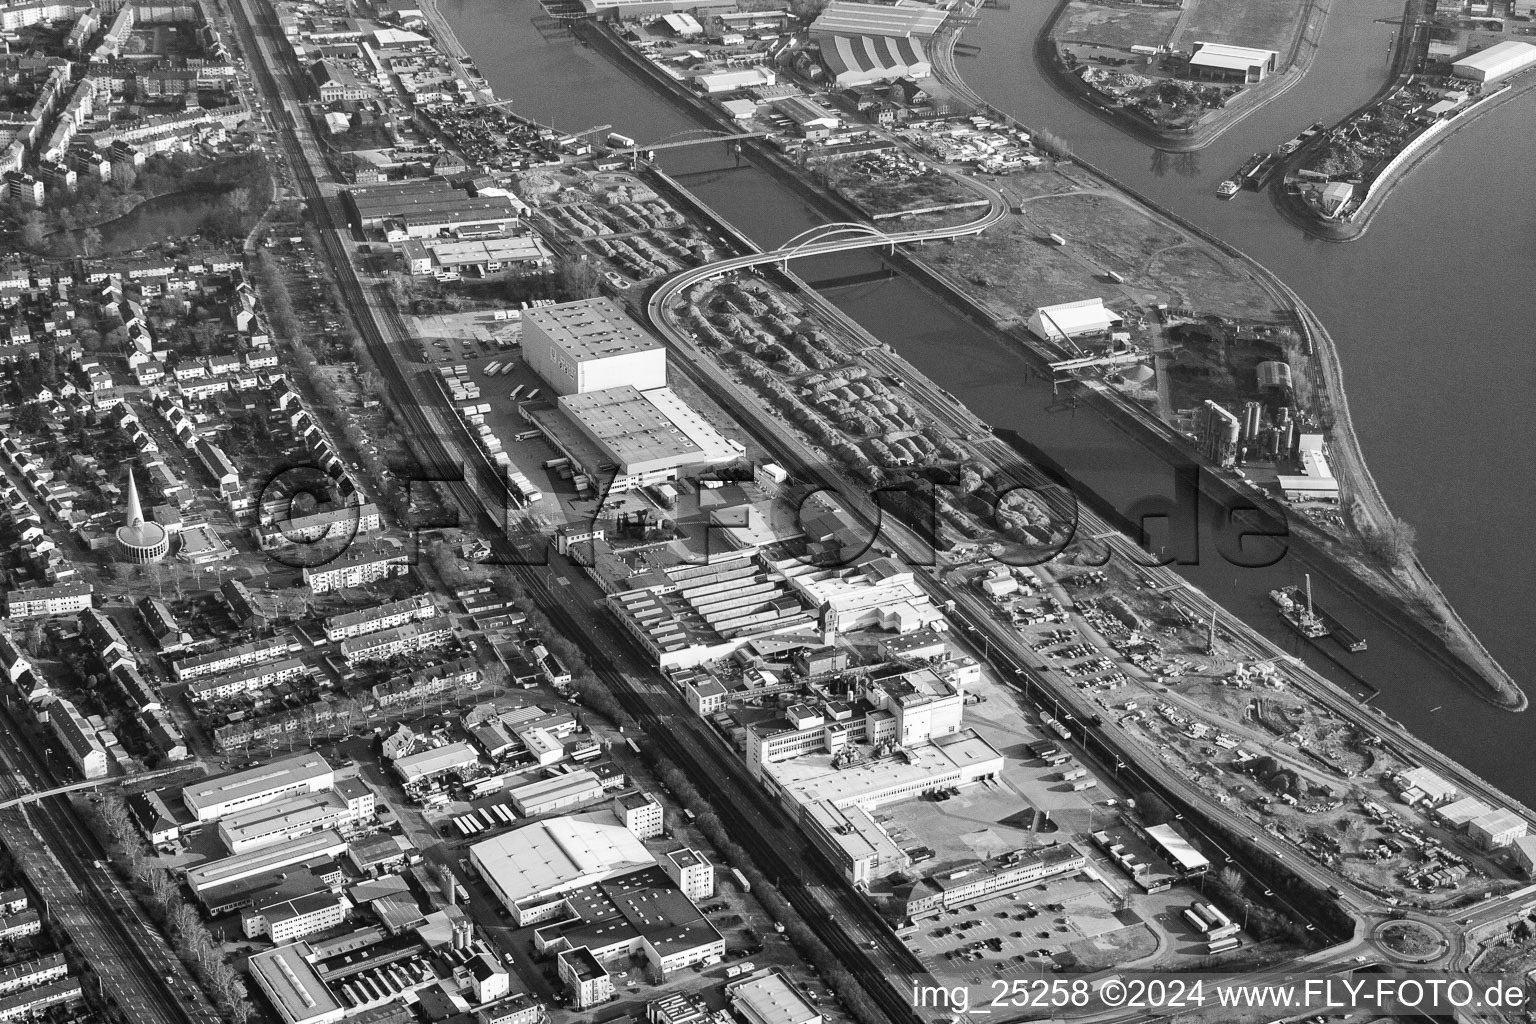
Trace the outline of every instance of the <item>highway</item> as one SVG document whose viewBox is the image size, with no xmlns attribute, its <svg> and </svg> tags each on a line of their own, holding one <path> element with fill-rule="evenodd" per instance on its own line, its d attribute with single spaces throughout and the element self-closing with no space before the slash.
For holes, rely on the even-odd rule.
<svg viewBox="0 0 1536 1024">
<path fill-rule="evenodd" d="M 840 223 L 821 225 L 793 238 L 777 249 L 753 252 L 684 270 L 662 282 L 647 301 L 647 312 L 653 324 L 660 322 L 661 310 L 683 290 L 702 281 L 766 264 L 785 265 L 789 260 L 875 247 L 886 247 L 976 235 L 999 223 L 1009 215 L 1009 207 L 1003 194 L 978 180 L 966 179 L 968 184 L 984 192 L 988 199 L 988 212 L 981 217 L 961 224 L 886 233 L 866 224 Z"/>
</svg>

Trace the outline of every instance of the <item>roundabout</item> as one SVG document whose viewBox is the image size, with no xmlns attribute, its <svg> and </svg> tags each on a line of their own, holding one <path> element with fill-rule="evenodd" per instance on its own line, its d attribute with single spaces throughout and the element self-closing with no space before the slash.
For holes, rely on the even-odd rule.
<svg viewBox="0 0 1536 1024">
<path fill-rule="evenodd" d="M 1439 959 L 1449 950 L 1450 944 L 1443 934 L 1425 922 L 1407 919 L 1385 921 L 1376 926 L 1372 934 L 1372 941 L 1386 956 L 1401 963 L 1428 963 Z"/>
</svg>

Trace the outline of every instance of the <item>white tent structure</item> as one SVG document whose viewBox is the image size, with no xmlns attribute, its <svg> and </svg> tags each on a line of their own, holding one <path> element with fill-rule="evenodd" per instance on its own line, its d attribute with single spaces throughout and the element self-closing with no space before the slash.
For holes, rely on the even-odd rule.
<svg viewBox="0 0 1536 1024">
<path fill-rule="evenodd" d="M 1121 322 L 1121 317 L 1105 307 L 1102 298 L 1094 298 L 1038 308 L 1028 321 L 1028 329 L 1036 336 L 1048 341 L 1066 341 L 1075 338 L 1104 332 Z"/>
</svg>

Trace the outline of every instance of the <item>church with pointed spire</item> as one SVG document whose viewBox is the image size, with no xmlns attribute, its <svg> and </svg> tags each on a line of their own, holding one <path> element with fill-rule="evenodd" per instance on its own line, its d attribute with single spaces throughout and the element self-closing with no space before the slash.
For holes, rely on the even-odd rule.
<svg viewBox="0 0 1536 1024">
<path fill-rule="evenodd" d="M 116 532 L 116 546 L 119 559 L 134 564 L 147 564 L 157 562 L 164 558 L 169 550 L 169 535 L 166 529 L 158 523 L 145 519 L 133 469 L 130 465 L 128 476 L 126 510 L 123 524 Z"/>
</svg>

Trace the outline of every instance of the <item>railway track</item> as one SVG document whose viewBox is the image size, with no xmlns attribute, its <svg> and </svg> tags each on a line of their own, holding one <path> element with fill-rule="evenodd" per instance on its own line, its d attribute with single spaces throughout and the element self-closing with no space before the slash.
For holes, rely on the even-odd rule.
<svg viewBox="0 0 1536 1024">
<path fill-rule="evenodd" d="M 892 970 L 906 974 L 924 974 L 923 968 L 864 900 L 853 893 L 818 860 L 805 857 L 805 843 L 798 830 L 755 784 L 741 780 L 742 767 L 717 748 L 719 743 L 678 708 L 667 715 L 656 707 L 658 697 L 670 705 L 678 699 L 656 688 L 646 689 L 637 681 L 655 674 L 637 663 L 620 672 L 592 637 L 595 622 L 580 623 L 557 601 L 545 607 L 557 627 L 582 648 L 596 672 L 664 753 L 682 768 L 709 798 L 730 832 L 766 874 L 778 877 L 780 891 L 843 965 L 848 967 L 887 1019 L 904 1024 L 918 1020 L 906 997 L 893 984 Z M 492 537 L 493 553 L 507 563 L 532 594 L 543 590 L 543 576 L 524 562 L 528 553 L 510 539 L 504 523 L 496 523 L 445 438 L 463 427 L 445 410 L 430 416 L 399 357 L 410 332 L 391 304 L 371 302 L 353 267 L 333 202 L 326 199 L 298 137 L 299 125 L 289 105 L 299 103 L 286 61 L 264 61 L 246 0 L 232 0 L 249 61 L 280 114 L 275 114 L 281 146 L 318 230 L 326 257 L 335 267 L 344 300 L 381 373 L 403 423 L 422 478 L 438 480 Z M 853 922 L 886 962 L 879 965 L 846 931 Z M 257 3 L 269 39 L 279 38 L 272 13 Z M 470 472 L 491 476 L 499 488 L 506 486 L 483 459 Z M 463 450 L 477 452 L 465 434 Z M 271 64 L 284 68 L 281 83 Z M 691 735 L 695 742 L 682 742 L 680 735 Z"/>
<path fill-rule="evenodd" d="M 145 916 L 132 895 L 123 891 L 105 870 L 95 865 L 108 855 L 96 837 L 81 822 L 67 794 L 55 794 L 26 807 L 0 811 L 0 833 L 44 900 L 47 916 L 61 925 L 96 971 L 104 993 L 110 996 L 130 1019 L 145 1016 L 162 1024 L 217 1024 L 221 1019 L 170 949 L 166 939 Z M 17 777 L 36 790 L 47 790 L 57 779 L 31 738 L 7 711 L 0 711 L 0 725 L 7 734 L 8 759 Z M 13 781 L 8 788 L 23 789 Z"/>
</svg>

